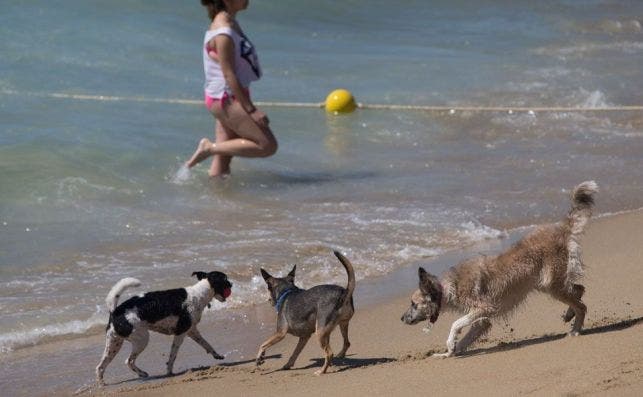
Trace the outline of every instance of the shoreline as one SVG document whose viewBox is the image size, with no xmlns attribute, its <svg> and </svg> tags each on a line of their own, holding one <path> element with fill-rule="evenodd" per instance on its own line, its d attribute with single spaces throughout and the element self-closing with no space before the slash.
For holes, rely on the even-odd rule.
<svg viewBox="0 0 643 397">
<path fill-rule="evenodd" d="M 355 299 L 358 305 L 364 309 L 378 304 L 386 300 L 399 297 L 399 292 L 387 289 L 386 285 L 407 286 L 411 289 L 416 283 L 414 276 L 409 276 L 409 270 L 421 265 L 439 273 L 446 269 L 454 263 L 472 255 L 481 254 L 491 254 L 512 244 L 526 232 L 537 226 L 532 225 L 517 228 L 501 232 L 505 235 L 500 238 L 490 238 L 474 242 L 463 248 L 450 250 L 414 263 L 403 265 L 389 273 L 364 279 L 358 281 Z M 272 310 L 268 304 L 266 298 L 266 302 L 243 307 L 237 307 L 228 310 L 225 306 L 220 310 L 205 312 L 201 324 L 212 325 L 222 318 L 226 321 L 231 322 L 239 321 L 246 322 L 250 321 L 260 325 L 268 312 L 268 322 L 272 321 Z M 25 344 L 5 353 L 17 357 L 30 356 L 30 350 L 39 350 L 46 351 L 49 345 L 62 345 L 76 341 L 90 340 L 99 336 L 103 338 L 104 322 L 99 325 L 94 325 L 85 334 L 75 333 L 44 337 L 43 341 L 36 341 L 32 344 Z"/>
<path fill-rule="evenodd" d="M 582 242 L 586 270 L 585 284 L 587 288 L 585 299 L 588 309 L 583 335 L 577 338 L 565 337 L 569 326 L 559 319 L 565 307 L 542 294 L 533 294 L 518 312 L 508 320 L 496 320 L 489 335 L 463 357 L 441 360 L 428 356 L 442 351 L 451 322 L 456 318 L 454 313 L 444 313 L 429 336 L 423 333 L 420 326 L 406 326 L 398 319 L 408 303 L 408 294 L 418 282 L 408 285 L 400 275 L 387 297 L 358 307 L 351 324 L 351 348 L 346 359 L 337 361 L 328 375 L 318 377 L 312 374 L 321 363 L 319 348 L 312 338 L 291 371 L 279 371 L 297 342 L 291 335 L 268 351 L 266 363 L 259 369 L 255 369 L 252 357 L 221 365 L 196 366 L 192 360 L 205 354 L 183 355 L 182 361 L 192 369 L 181 375 L 127 385 L 121 384 L 100 390 L 88 389 L 81 395 L 155 396 L 206 395 L 213 390 L 224 390 L 229 395 L 323 395 L 332 394 L 366 396 L 400 393 L 416 395 L 432 392 L 442 395 L 465 395 L 474 391 L 480 395 L 553 394 L 582 395 L 638 395 L 643 389 L 643 345 L 639 342 L 643 324 L 643 276 L 639 270 L 643 254 L 643 210 L 599 216 L 590 222 Z M 274 312 L 263 313 L 268 335 L 274 321 Z M 339 332 L 335 331 L 330 341 L 335 350 L 341 345 Z M 510 239 L 500 240 L 500 245 L 511 243 Z M 116 361 L 113 366 L 124 366 Z"/>
<path fill-rule="evenodd" d="M 93 369 L 100 357 L 104 344 L 103 334 L 56 341 L 33 347 L 20 349 L 0 360 L 0 365 L 14 364 L 11 369 L 24 377 L 9 375 L 17 382 L 28 382 L 32 388 L 20 395 L 68 395 L 72 393 L 83 395 L 181 395 L 180 385 L 189 384 L 191 392 L 197 395 L 205 394 L 211 382 L 225 382 L 229 378 L 257 386 L 255 393 L 259 394 L 267 379 L 271 385 L 296 377 L 308 379 L 319 365 L 320 349 L 312 337 L 292 370 L 272 372 L 282 366 L 294 347 L 297 338 L 290 336 L 267 352 L 269 358 L 260 370 L 254 370 L 254 356 L 258 347 L 272 332 L 275 322 L 274 310 L 267 302 L 232 313 L 214 313 L 205 318 L 199 328 L 204 336 L 218 352 L 227 356 L 222 362 L 215 362 L 198 346 L 190 341 L 182 345 L 175 367 L 179 375 L 168 378 L 153 376 L 163 374 L 171 338 L 157 333 L 151 334 L 150 344 L 137 363 L 154 377 L 143 381 L 136 379 L 123 363 L 130 346 L 125 346 L 106 372 L 107 389 L 96 390 L 93 386 Z M 351 323 L 351 347 L 347 358 L 331 369 L 330 377 L 348 377 L 349 384 L 354 381 L 352 373 L 389 371 L 415 371 L 417 366 L 427 366 L 439 371 L 437 360 L 427 357 L 431 352 L 442 351 L 454 313 L 444 313 L 429 336 L 421 332 L 421 326 L 410 327 L 401 323 L 399 317 L 406 308 L 409 294 L 417 285 L 417 264 L 399 268 L 388 275 L 359 282 L 355 295 L 356 313 Z M 619 288 L 596 289 L 595 283 L 610 283 L 610 272 L 599 263 L 614 254 L 632 257 L 631 263 L 616 261 L 617 265 L 637 270 L 636 263 L 643 261 L 643 237 L 637 238 L 637 231 L 643 229 L 643 209 L 615 214 L 602 214 L 591 220 L 582 243 L 585 261 L 588 268 L 586 277 L 588 313 L 585 329 L 593 336 L 611 336 L 611 330 L 627 333 L 642 330 L 643 297 L 632 291 L 630 300 L 613 300 Z M 558 319 L 562 305 L 540 294 L 534 294 L 517 314 L 507 321 L 497 321 L 485 341 L 473 347 L 475 357 L 456 358 L 453 362 L 476 361 L 493 353 L 519 355 L 523 347 L 535 346 L 547 350 L 549 344 L 565 343 L 567 326 Z M 439 274 L 462 259 L 479 254 L 495 254 L 505 249 L 535 226 L 527 226 L 511 230 L 506 238 L 488 240 L 462 250 L 452 251 L 426 261 L 422 265 Z M 616 248 L 621 227 L 628 231 L 625 237 L 635 240 L 630 246 Z M 25 371 L 35 363 L 44 374 L 35 382 L 31 378 L 33 374 Z M 328 385 L 311 380 L 312 384 L 306 386 L 313 395 Z M 331 338 L 333 349 L 341 345 L 339 333 L 336 329 Z M 634 274 L 635 278 L 618 279 L 618 283 L 632 288 L 631 282 L 641 275 Z M 231 395 L 247 395 L 243 387 L 229 390 Z M 68 362 L 69 369 L 62 371 L 57 367 L 61 361 Z M 640 353 L 636 362 L 643 361 Z"/>
</svg>

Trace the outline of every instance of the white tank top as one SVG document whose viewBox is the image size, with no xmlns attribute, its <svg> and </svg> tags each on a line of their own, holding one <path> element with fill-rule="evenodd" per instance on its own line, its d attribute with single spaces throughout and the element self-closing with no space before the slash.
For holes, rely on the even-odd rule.
<svg viewBox="0 0 643 397">
<path fill-rule="evenodd" d="M 259 79 L 262 74 L 255 48 L 248 38 L 229 27 L 223 27 L 213 30 L 208 30 L 205 34 L 203 48 L 203 61 L 205 76 L 205 85 L 204 89 L 206 94 L 213 98 L 219 99 L 223 97 L 225 93 L 232 96 L 232 92 L 225 80 L 219 63 L 211 59 L 208 55 L 208 42 L 214 37 L 221 34 L 227 35 L 233 40 L 234 46 L 234 57 L 235 73 L 242 87 L 248 88 L 251 82 Z"/>
</svg>

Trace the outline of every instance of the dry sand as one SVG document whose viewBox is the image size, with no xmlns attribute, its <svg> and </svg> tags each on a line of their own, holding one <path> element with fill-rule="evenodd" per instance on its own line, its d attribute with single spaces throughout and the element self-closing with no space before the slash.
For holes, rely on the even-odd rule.
<svg viewBox="0 0 643 397">
<path fill-rule="evenodd" d="M 315 377 L 314 373 L 321 363 L 321 350 L 312 338 L 291 371 L 279 371 L 296 344 L 296 338 L 290 336 L 267 352 L 270 359 L 257 371 L 252 362 L 230 363 L 224 366 L 196 369 L 182 375 L 137 385 L 133 387 L 109 388 L 97 393 L 130 397 L 153 396 L 304 396 L 346 396 L 469 395 L 593 395 L 643 396 L 643 211 L 591 220 L 583 242 L 584 258 L 587 268 L 585 301 L 588 309 L 583 336 L 567 337 L 568 325 L 562 322 L 563 305 L 542 295 L 533 294 L 515 316 L 507 321 L 496 321 L 491 333 L 464 356 L 446 359 L 430 357 L 431 352 L 445 351 L 444 343 L 455 314 L 443 314 L 429 336 L 420 331 L 423 325 L 406 326 L 399 319 L 406 308 L 410 291 L 399 291 L 399 297 L 377 306 L 357 311 L 350 328 L 352 345 L 347 358 L 336 362 L 327 375 Z M 335 352 L 342 346 L 337 329 L 332 337 Z"/>
</svg>

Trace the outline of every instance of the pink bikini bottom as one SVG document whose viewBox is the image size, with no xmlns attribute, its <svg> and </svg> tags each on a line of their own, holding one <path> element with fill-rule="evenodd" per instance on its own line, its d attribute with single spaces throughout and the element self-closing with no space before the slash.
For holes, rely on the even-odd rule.
<svg viewBox="0 0 643 397">
<path fill-rule="evenodd" d="M 221 98 L 215 98 L 210 96 L 206 93 L 204 93 L 204 100 L 206 108 L 211 112 L 212 112 L 212 107 L 213 107 L 215 103 L 219 102 L 219 101 L 223 103 L 229 101 L 227 100 L 231 100 L 234 101 L 235 99 L 233 95 L 229 95 L 226 91 Z M 248 89 L 244 89 L 245 93 L 249 96 L 250 94 Z"/>
</svg>

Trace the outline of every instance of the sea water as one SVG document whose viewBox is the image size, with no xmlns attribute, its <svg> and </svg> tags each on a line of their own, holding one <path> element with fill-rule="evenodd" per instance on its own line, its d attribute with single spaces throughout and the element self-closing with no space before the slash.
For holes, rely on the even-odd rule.
<svg viewBox="0 0 643 397">
<path fill-rule="evenodd" d="M 320 103 L 333 88 L 347 88 L 363 104 L 446 106 L 453 111 L 363 109 L 336 117 L 314 107 L 264 107 L 280 145 L 277 155 L 266 159 L 233 159 L 231 177 L 214 181 L 207 177 L 208 162 L 188 171 L 183 165 L 203 136 L 213 137 L 213 118 L 198 101 L 202 98 L 201 44 L 208 17 L 199 2 L 67 1 L 1 2 L 0 7 L 0 254 L 0 383 L 26 376 L 28 350 L 101 334 L 108 316 L 103 299 L 113 284 L 123 277 L 139 277 L 146 290 L 190 285 L 192 271 L 224 270 L 234 282 L 233 294 L 226 304 L 215 303 L 204 317 L 238 313 L 266 304 L 267 294 L 259 267 L 282 275 L 296 262 L 298 283 L 303 287 L 325 282 L 345 283 L 345 272 L 332 255 L 333 248 L 343 251 L 355 265 L 358 281 L 364 284 L 409 266 L 439 260 L 447 252 L 502 238 L 516 228 L 559 220 L 568 212 L 570 188 L 591 178 L 600 184 L 597 213 L 610 213 L 643 207 L 643 112 L 618 108 L 643 105 L 643 4 L 639 1 L 564 0 L 554 1 L 337 1 L 255 0 L 237 17 L 259 52 L 265 76 L 251 88 L 255 101 Z M 91 369 L 54 378 L 57 385 L 69 388 L 93 376 Z M 6 389 L 13 395 L 23 388 L 29 394 L 45 393 L 48 386 L 35 384 Z M 494 112 L 465 110 L 461 107 L 502 107 Z M 81 357 L 90 369 L 99 357 Z M 565 108 L 559 111 L 538 111 L 542 107 Z M 588 108 L 609 108 L 614 110 L 581 111 Z"/>
</svg>

